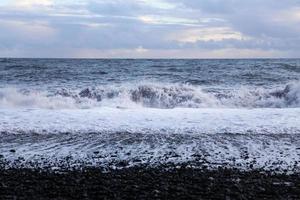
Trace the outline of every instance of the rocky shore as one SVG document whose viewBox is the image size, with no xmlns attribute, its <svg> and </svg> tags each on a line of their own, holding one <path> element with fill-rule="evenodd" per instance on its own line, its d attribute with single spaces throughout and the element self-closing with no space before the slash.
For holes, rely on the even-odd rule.
<svg viewBox="0 0 300 200">
<path fill-rule="evenodd" d="M 0 199 L 246 199 L 300 199 L 300 174 L 296 173 L 290 174 L 286 173 L 282 174 L 260 171 L 243 171 L 232 169 L 223 169 L 221 168 L 213 170 L 186 168 L 188 167 L 166 168 L 161 166 L 153 168 L 143 167 L 136 167 L 126 168 L 104 172 L 96 168 L 88 168 L 80 170 L 68 170 L 62 171 L 27 169 L 0 169 Z"/>
</svg>

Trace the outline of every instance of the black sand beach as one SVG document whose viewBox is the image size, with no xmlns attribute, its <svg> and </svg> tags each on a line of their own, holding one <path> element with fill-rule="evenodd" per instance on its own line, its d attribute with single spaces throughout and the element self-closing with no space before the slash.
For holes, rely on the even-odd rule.
<svg viewBox="0 0 300 200">
<path fill-rule="evenodd" d="M 0 171 L 0 199 L 286 199 L 300 199 L 300 174 L 275 174 L 271 172 L 254 171 L 244 172 L 233 169 L 228 169 L 206 170 L 187 168 L 175 168 L 166 170 L 164 167 L 148 168 L 138 167 L 116 170 L 105 173 L 98 169 L 92 168 L 81 170 L 73 170 L 61 172 L 32 170 L 33 169 L 8 169 Z"/>
</svg>

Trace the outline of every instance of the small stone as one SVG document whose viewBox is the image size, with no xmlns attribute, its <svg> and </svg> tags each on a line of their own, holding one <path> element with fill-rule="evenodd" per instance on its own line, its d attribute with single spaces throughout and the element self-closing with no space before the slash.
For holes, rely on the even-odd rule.
<svg viewBox="0 0 300 200">
<path fill-rule="evenodd" d="M 15 149 L 11 149 L 10 151 L 11 153 L 15 153 L 17 151 Z"/>
<path fill-rule="evenodd" d="M 124 161 L 120 161 L 117 165 L 119 167 L 123 167 L 127 166 L 128 163 Z"/>
</svg>

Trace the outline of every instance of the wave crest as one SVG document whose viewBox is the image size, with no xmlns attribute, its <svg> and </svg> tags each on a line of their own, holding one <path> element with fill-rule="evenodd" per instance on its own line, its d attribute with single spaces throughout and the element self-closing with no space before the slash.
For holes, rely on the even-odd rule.
<svg viewBox="0 0 300 200">
<path fill-rule="evenodd" d="M 276 89 L 254 88 L 246 88 L 234 89 L 230 91 L 221 91 L 207 92 L 198 87 L 189 85 L 169 84 L 147 84 L 120 86 L 106 86 L 86 88 L 78 91 L 65 89 L 59 89 L 54 93 L 34 91 L 30 91 L 18 90 L 14 88 L 4 88 L 0 89 L 0 107 L 31 107 L 57 109 L 89 108 L 105 106 L 110 107 L 143 107 L 160 108 L 164 109 L 180 107 L 193 108 L 213 108 L 217 107 L 238 108 L 273 108 L 300 107 L 300 83 L 293 83 Z"/>
<path fill-rule="evenodd" d="M 223 105 L 233 107 L 259 108 L 283 108 L 300 107 L 300 83 L 292 83 L 294 84 L 289 84 L 281 88 L 277 89 L 273 89 L 257 88 L 253 89 L 245 88 L 241 88 L 237 91 L 230 92 L 230 97 L 222 98 L 220 99 Z"/>
<path fill-rule="evenodd" d="M 206 93 L 199 89 L 191 87 L 184 86 L 178 87 L 174 86 L 168 87 L 152 87 L 148 85 L 143 85 L 132 91 L 131 92 L 131 98 L 134 102 L 141 103 L 149 107 L 165 108 L 184 107 L 213 107 L 217 106 L 218 102 L 213 95 Z"/>
</svg>

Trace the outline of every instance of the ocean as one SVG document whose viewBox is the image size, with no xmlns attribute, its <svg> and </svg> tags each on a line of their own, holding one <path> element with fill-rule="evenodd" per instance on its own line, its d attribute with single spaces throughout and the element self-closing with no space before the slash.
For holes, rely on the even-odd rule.
<svg viewBox="0 0 300 200">
<path fill-rule="evenodd" d="M 118 168 L 141 165 L 153 166 L 164 164 L 180 164 L 185 163 L 194 167 L 204 167 L 213 168 L 221 166 L 244 169 L 285 170 L 300 170 L 300 59 L 210 59 L 206 60 L 154 59 L 4 59 L 0 60 L 0 153 L 1 165 L 8 167 L 47 167 L 58 168 L 68 166 L 76 167 L 93 166 Z"/>
</svg>

